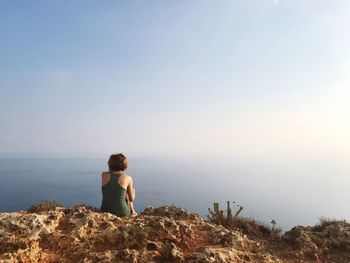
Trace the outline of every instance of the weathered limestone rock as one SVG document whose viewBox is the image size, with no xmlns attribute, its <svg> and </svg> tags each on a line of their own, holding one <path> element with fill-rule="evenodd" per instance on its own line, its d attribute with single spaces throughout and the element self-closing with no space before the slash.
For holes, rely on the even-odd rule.
<svg viewBox="0 0 350 263">
<path fill-rule="evenodd" d="M 10 213 L 0 213 L 0 262 L 8 263 L 25 262 L 72 262 L 76 263 L 115 262 L 145 263 L 152 262 L 190 262 L 194 263 L 217 262 L 221 263 L 236 262 L 263 262 L 267 263 L 280 262 L 350 262 L 350 252 L 349 261 L 345 261 L 350 244 L 350 232 L 349 225 L 345 223 L 331 224 L 319 231 L 312 228 L 298 227 L 293 229 L 285 234 L 280 246 L 274 250 L 266 240 L 251 240 L 244 235 L 240 231 L 230 230 L 222 226 L 209 223 L 196 214 L 174 206 L 150 207 L 146 208 L 141 215 L 134 218 L 120 218 L 111 214 L 98 212 L 82 205 L 69 209 L 58 207 L 48 211 L 34 212 L 23 211 Z M 343 253 L 341 259 L 329 261 L 325 255 L 334 248 L 342 248 Z"/>
<path fill-rule="evenodd" d="M 313 227 L 309 227 L 299 226 L 293 228 L 282 236 L 282 239 L 293 245 L 298 250 L 301 255 L 305 255 L 316 260 L 319 260 L 319 258 L 325 257 L 333 250 L 341 250 L 344 254 L 349 256 L 348 262 L 350 262 L 350 224 L 342 221 L 336 221 L 332 223 L 327 224 L 323 227 L 317 226 Z"/>
</svg>

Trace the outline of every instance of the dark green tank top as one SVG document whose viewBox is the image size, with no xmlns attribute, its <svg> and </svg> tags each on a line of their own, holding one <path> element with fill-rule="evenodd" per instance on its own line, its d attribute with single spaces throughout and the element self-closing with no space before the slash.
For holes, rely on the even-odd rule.
<svg viewBox="0 0 350 263">
<path fill-rule="evenodd" d="M 101 207 L 101 211 L 105 212 L 109 212 L 118 216 L 122 217 L 126 217 L 130 216 L 130 209 L 129 205 L 126 200 L 126 189 L 120 186 L 118 182 L 118 179 L 122 172 L 118 172 L 118 174 L 114 174 L 111 172 L 109 172 L 110 176 L 110 180 L 106 185 L 102 186 L 102 195 L 103 195 Z"/>
</svg>

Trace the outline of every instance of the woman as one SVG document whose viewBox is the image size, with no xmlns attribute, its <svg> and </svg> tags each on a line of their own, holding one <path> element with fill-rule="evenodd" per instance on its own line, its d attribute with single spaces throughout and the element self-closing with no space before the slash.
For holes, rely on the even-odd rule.
<svg viewBox="0 0 350 263">
<path fill-rule="evenodd" d="M 128 162 L 126 157 L 121 153 L 117 154 L 112 154 L 109 159 L 108 164 L 109 168 L 109 172 L 102 172 L 102 193 L 103 197 L 101 207 L 101 211 L 105 212 L 109 212 L 118 216 L 123 217 L 136 216 L 137 214 L 134 209 L 133 204 L 135 197 L 135 190 L 133 186 L 133 182 L 131 177 L 123 172 L 128 166 Z"/>
</svg>

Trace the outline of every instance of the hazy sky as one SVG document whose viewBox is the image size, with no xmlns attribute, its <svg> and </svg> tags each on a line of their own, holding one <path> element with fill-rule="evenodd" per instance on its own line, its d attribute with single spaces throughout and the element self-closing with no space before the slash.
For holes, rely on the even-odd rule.
<svg viewBox="0 0 350 263">
<path fill-rule="evenodd" d="M 28 1 L 0 0 L 0 154 L 84 154 L 120 151 L 130 154 L 239 155 L 329 155 L 350 157 L 350 0 L 225 0 L 120 1 Z"/>
</svg>

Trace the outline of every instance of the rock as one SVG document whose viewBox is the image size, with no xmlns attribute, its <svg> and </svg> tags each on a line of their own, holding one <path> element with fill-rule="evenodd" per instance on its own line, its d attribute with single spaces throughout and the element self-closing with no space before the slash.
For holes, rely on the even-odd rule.
<svg viewBox="0 0 350 263">
<path fill-rule="evenodd" d="M 319 226 L 311 227 L 298 226 L 293 228 L 282 236 L 283 240 L 293 245 L 299 251 L 298 254 L 305 255 L 314 260 L 320 260 L 320 258 L 324 258 L 333 250 L 337 250 L 345 254 L 350 255 L 350 224 L 343 221 L 334 221 L 322 227 Z"/>
<path fill-rule="evenodd" d="M 165 243 L 161 250 L 161 259 L 165 262 L 184 262 L 184 258 L 183 253 L 182 253 L 180 248 L 178 248 L 175 244 L 171 242 L 166 242 L 168 243 Z"/>
<path fill-rule="evenodd" d="M 327 262 L 350 262 L 348 257 L 349 241 L 349 224 L 330 224 L 317 232 L 314 228 L 297 227 L 286 233 L 282 238 L 286 243 L 281 242 L 279 247 L 274 250 L 267 240 L 251 240 L 239 231 L 226 229 L 225 227 L 207 222 L 196 214 L 174 206 L 148 207 L 138 216 L 134 218 L 120 218 L 109 213 L 102 213 L 84 206 L 76 206 L 69 209 L 57 207 L 48 211 L 41 209 L 34 212 L 22 211 L 10 213 L 0 213 L 0 262 L 8 263 L 25 262 L 72 262 L 77 263 L 84 262 L 88 263 L 103 262 L 190 262 L 194 263 L 205 262 L 267 262 L 316 262 L 324 259 L 326 254 L 336 248 L 345 251 L 340 261 L 335 257 L 328 260 Z M 287 245 L 281 249 L 282 244 Z"/>
</svg>

